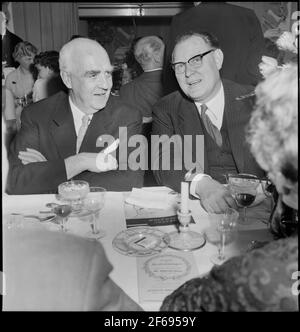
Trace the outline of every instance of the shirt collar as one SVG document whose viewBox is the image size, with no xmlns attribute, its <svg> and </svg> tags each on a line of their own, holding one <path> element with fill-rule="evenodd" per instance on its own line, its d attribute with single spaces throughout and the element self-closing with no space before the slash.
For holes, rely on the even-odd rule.
<svg viewBox="0 0 300 332">
<path fill-rule="evenodd" d="M 82 122 L 82 117 L 86 114 L 79 109 L 72 101 L 70 96 L 69 95 L 69 99 L 70 107 L 71 109 L 74 122 L 75 129 L 77 136 L 78 134 L 80 126 L 81 128 Z M 89 114 L 91 115 L 88 115 L 91 122 L 93 115 L 94 114 Z"/>
<path fill-rule="evenodd" d="M 4 33 L 2 35 L 2 40 L 6 34 L 7 29 L 4 29 Z"/>
<path fill-rule="evenodd" d="M 221 87 L 217 93 L 212 99 L 205 103 L 208 109 L 207 114 L 215 126 L 220 130 L 222 125 L 223 119 L 225 101 L 223 84 L 221 82 Z M 201 107 L 202 103 L 196 102 L 195 103 L 199 111 L 200 113 L 201 111 Z"/>
</svg>

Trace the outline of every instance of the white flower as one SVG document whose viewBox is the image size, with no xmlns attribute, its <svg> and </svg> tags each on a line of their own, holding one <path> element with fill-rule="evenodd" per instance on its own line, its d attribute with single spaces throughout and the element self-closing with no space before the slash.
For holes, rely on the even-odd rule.
<svg viewBox="0 0 300 332">
<path fill-rule="evenodd" d="M 278 68 L 278 63 L 276 59 L 271 57 L 266 56 L 262 56 L 262 61 L 259 65 L 259 68 L 260 72 L 263 76 L 265 78 L 271 74 L 272 72 Z"/>
<path fill-rule="evenodd" d="M 278 39 L 276 42 L 277 45 L 279 49 L 284 50 L 290 51 L 294 53 L 297 53 L 296 38 L 291 32 L 285 31 Z"/>
</svg>

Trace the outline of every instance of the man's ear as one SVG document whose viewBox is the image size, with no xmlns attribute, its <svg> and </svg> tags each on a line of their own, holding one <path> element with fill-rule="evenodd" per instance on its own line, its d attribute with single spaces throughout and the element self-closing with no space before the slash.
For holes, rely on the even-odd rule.
<svg viewBox="0 0 300 332">
<path fill-rule="evenodd" d="M 65 72 L 67 71 L 62 71 L 61 69 L 60 74 L 60 75 L 64 84 L 66 85 L 68 89 L 71 89 L 72 87 L 71 81 L 69 73 Z"/>
<path fill-rule="evenodd" d="M 220 70 L 222 67 L 224 57 L 223 53 L 221 49 L 216 49 L 213 53 L 215 60 L 218 70 Z"/>
</svg>

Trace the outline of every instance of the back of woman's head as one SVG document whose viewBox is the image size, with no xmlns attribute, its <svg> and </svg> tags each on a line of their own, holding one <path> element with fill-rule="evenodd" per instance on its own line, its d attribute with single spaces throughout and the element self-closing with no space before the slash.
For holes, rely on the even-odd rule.
<svg viewBox="0 0 300 332">
<path fill-rule="evenodd" d="M 298 66 L 295 64 L 289 64 L 276 70 L 262 82 L 257 86 L 256 91 L 257 100 L 255 109 L 252 115 L 248 132 L 248 138 L 252 152 L 260 166 L 267 172 L 270 178 L 276 186 L 279 193 L 287 196 L 282 199 L 293 197 L 297 198 L 298 182 L 298 79 Z M 295 201 L 295 207 L 291 205 L 295 209 L 297 205 Z"/>
</svg>

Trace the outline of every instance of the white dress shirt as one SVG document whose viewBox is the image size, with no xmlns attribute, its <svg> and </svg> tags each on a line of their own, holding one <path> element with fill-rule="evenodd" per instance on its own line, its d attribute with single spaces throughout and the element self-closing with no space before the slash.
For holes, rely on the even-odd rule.
<svg viewBox="0 0 300 332">
<path fill-rule="evenodd" d="M 224 113 L 225 100 L 224 91 L 223 85 L 221 83 L 221 86 L 219 90 L 215 96 L 212 99 L 205 103 L 208 109 L 207 109 L 206 113 L 214 125 L 215 125 L 220 131 L 222 126 Z M 196 186 L 199 180 L 201 180 L 204 176 L 212 178 L 208 175 L 203 173 L 200 173 L 193 177 L 190 188 L 190 194 L 196 197 L 199 197 L 196 193 Z M 201 107 L 202 103 L 196 102 L 195 103 L 195 104 L 201 116 Z"/>
<path fill-rule="evenodd" d="M 69 97 L 69 101 L 73 117 L 74 124 L 75 128 L 76 134 L 78 137 L 78 133 L 80 128 L 82 124 L 82 117 L 86 114 L 79 109 L 72 101 L 70 95 Z M 90 114 L 89 117 L 89 122 L 90 124 L 91 119 L 92 121 L 93 114 Z"/>
</svg>

